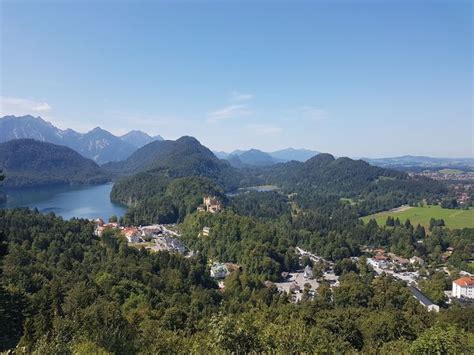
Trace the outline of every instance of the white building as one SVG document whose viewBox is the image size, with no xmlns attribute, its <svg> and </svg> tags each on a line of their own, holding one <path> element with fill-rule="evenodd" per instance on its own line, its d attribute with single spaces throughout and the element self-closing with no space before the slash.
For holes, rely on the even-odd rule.
<svg viewBox="0 0 474 355">
<path fill-rule="evenodd" d="M 304 270 L 304 278 L 307 279 L 312 279 L 313 277 L 313 272 L 312 268 L 308 265 L 307 265 Z"/>
<path fill-rule="evenodd" d="M 416 287 L 410 286 L 408 287 L 414 298 L 416 298 L 422 306 L 423 305 L 430 313 L 431 311 L 438 312 L 440 311 L 439 306 L 435 304 L 428 298 L 418 289 Z"/>
<path fill-rule="evenodd" d="M 221 279 L 225 278 L 228 274 L 229 273 L 227 267 L 223 264 L 219 264 L 215 263 L 211 266 L 210 275 L 211 277 L 217 279 Z"/>
<path fill-rule="evenodd" d="M 452 288 L 452 296 L 458 298 L 465 298 L 474 299 L 474 277 L 470 276 L 468 277 L 463 277 L 453 281 Z"/>
</svg>

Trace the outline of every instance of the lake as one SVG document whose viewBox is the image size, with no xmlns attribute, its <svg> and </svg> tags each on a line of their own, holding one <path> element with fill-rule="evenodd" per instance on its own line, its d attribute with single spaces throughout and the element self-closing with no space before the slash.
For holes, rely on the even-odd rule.
<svg viewBox="0 0 474 355">
<path fill-rule="evenodd" d="M 113 184 L 108 182 L 108 184 L 88 186 L 72 186 L 29 188 L 14 190 L 7 190 L 8 199 L 6 204 L 1 204 L 0 208 L 28 207 L 32 209 L 37 208 L 40 212 L 45 213 L 53 212 L 57 215 L 61 216 L 65 219 L 69 219 L 74 217 L 91 219 L 92 218 L 101 218 L 107 221 L 110 216 L 115 215 L 119 217 L 123 216 L 127 208 L 120 204 L 114 203 L 110 201 L 110 194 Z"/>
</svg>

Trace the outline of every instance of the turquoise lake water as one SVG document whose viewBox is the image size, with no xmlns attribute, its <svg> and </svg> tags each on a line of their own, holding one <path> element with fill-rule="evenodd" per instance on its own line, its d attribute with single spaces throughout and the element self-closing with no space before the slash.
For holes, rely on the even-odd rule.
<svg viewBox="0 0 474 355">
<path fill-rule="evenodd" d="M 110 201 L 110 194 L 113 184 L 108 184 L 89 186 L 73 186 L 51 187 L 31 188 L 6 191 L 8 196 L 7 203 L 0 205 L 0 208 L 28 207 L 33 209 L 36 208 L 43 213 L 47 213 L 52 212 L 66 219 L 75 217 L 80 218 L 101 218 L 107 221 L 110 216 L 115 215 L 119 217 L 123 216 L 127 208 L 122 205 L 114 203 Z"/>
</svg>

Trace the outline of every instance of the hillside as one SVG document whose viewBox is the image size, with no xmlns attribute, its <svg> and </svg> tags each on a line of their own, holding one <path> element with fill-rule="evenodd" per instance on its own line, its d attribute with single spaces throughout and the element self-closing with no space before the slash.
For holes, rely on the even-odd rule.
<svg viewBox="0 0 474 355">
<path fill-rule="evenodd" d="M 288 148 L 272 152 L 265 152 L 257 149 L 241 150 L 236 150 L 231 153 L 227 153 L 222 151 L 214 151 L 214 153 L 218 158 L 230 161 L 233 166 L 240 168 L 254 166 L 267 166 L 283 162 L 295 161 L 304 162 L 318 154 L 320 152 L 304 149 Z"/>
<path fill-rule="evenodd" d="M 286 148 L 288 149 L 284 149 L 267 153 L 272 157 L 281 161 L 297 161 L 304 162 L 313 157 L 320 153 L 319 152 L 305 149 Z"/>
<path fill-rule="evenodd" d="M 107 131 L 98 127 L 86 133 L 80 133 L 70 129 L 62 130 L 39 117 L 35 117 L 27 115 L 22 117 L 10 116 L 5 116 L 0 119 L 0 143 L 16 139 L 34 139 L 39 141 L 62 145 L 66 146 L 78 152 L 85 157 L 93 160 L 101 164 L 111 161 L 118 161 L 126 159 L 133 152 L 138 148 L 154 140 L 162 140 L 161 136 L 151 137 L 142 131 L 132 131 L 125 135 L 118 137 Z"/>
<path fill-rule="evenodd" d="M 170 177 L 202 176 L 210 178 L 218 182 L 223 186 L 233 188 L 238 181 L 238 173 L 231 167 L 229 163 L 219 159 L 207 148 L 200 144 L 199 141 L 192 137 L 184 136 L 175 141 L 168 140 L 152 142 L 139 149 L 124 161 L 115 163 L 109 163 L 102 166 L 105 170 L 118 175 L 130 175 L 142 172 L 148 172 L 153 171 L 158 174 L 165 174 Z"/>
<path fill-rule="evenodd" d="M 296 193 L 295 201 L 300 207 L 330 210 L 340 204 L 341 199 L 351 199 L 361 216 L 399 206 L 403 204 L 419 202 L 422 198 L 436 200 L 448 191 L 446 185 L 440 182 L 425 178 L 412 178 L 405 173 L 389 169 L 373 166 L 362 160 L 355 160 L 345 157 L 336 159 L 330 154 L 322 153 L 310 159 L 304 163 L 294 161 L 263 168 L 259 172 L 259 177 L 267 184 L 275 184 L 285 189 L 289 193 Z"/>
<path fill-rule="evenodd" d="M 52 185 L 62 185 L 87 184 L 102 183 L 108 181 L 108 175 L 93 161 L 83 157 L 78 153 L 69 148 L 62 146 L 49 143 L 41 142 L 30 139 L 19 139 L 0 144 L 0 171 L 2 168 L 6 176 L 3 186 L 12 188 L 29 186 Z"/>
<path fill-rule="evenodd" d="M 245 165 L 254 166 L 265 166 L 272 165 L 280 161 L 275 159 L 267 153 L 256 149 L 250 149 L 250 150 L 243 152 L 237 156 L 241 162 Z M 230 160 L 234 155 L 232 155 L 226 159 Z"/>
<path fill-rule="evenodd" d="M 220 160 L 207 148 L 201 145 L 195 138 L 184 136 L 175 141 L 159 141 L 153 142 L 139 149 L 126 160 L 122 162 L 106 164 L 102 167 L 112 174 L 126 176 L 116 182 L 111 193 L 111 199 L 132 206 L 125 219 L 133 222 L 160 221 L 173 222 L 184 217 L 188 213 L 194 210 L 200 202 L 205 192 L 215 194 L 219 191 L 236 189 L 242 180 L 242 174 L 227 162 Z M 170 187 L 182 180 L 180 191 L 180 201 L 176 201 L 176 194 L 170 192 Z M 185 208 L 181 205 L 188 201 Z"/>
</svg>

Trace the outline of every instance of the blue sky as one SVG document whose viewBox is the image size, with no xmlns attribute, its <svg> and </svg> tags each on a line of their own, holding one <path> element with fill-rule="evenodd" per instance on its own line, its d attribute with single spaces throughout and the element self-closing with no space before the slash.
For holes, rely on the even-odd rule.
<svg viewBox="0 0 474 355">
<path fill-rule="evenodd" d="M 134 128 L 173 139 L 191 134 L 211 149 L 228 151 L 253 147 L 269 151 L 291 146 L 357 157 L 395 156 L 404 154 L 461 157 L 474 156 L 473 141 L 472 3 L 468 1 L 201 1 L 174 2 L 140 1 L 7 1 L 1 1 L 1 75 L 0 80 L 1 114 L 38 114 L 60 127 L 84 131 L 100 126 L 118 135 Z"/>
</svg>

